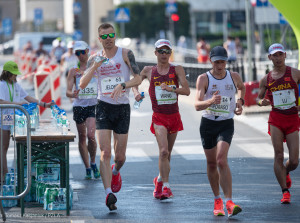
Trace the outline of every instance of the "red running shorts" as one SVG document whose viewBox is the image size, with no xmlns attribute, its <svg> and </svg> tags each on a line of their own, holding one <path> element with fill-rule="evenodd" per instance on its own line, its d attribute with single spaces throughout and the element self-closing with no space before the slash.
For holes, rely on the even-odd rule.
<svg viewBox="0 0 300 223">
<path fill-rule="evenodd" d="M 152 122 L 150 128 L 151 132 L 154 134 L 155 134 L 155 130 L 153 124 L 164 126 L 167 130 L 169 134 L 172 134 L 183 130 L 183 127 L 180 114 L 178 113 L 171 114 L 153 113 L 152 118 Z"/>
<path fill-rule="evenodd" d="M 296 131 L 299 131 L 299 124 L 300 126 L 299 118 L 298 114 L 288 114 L 290 115 L 283 114 L 273 111 L 271 111 L 269 116 L 268 125 L 268 131 L 269 135 L 271 135 L 270 130 L 270 125 L 272 125 L 278 128 L 283 132 L 284 136 L 285 136 Z"/>
</svg>

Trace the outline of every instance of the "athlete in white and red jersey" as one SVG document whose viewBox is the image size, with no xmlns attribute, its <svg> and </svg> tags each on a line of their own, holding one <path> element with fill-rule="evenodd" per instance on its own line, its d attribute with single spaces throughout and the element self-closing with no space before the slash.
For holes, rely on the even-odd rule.
<svg viewBox="0 0 300 223">
<path fill-rule="evenodd" d="M 117 209 L 116 205 L 117 199 L 115 195 L 121 188 L 122 184 L 122 179 L 119 171 L 125 162 L 130 118 L 129 88 L 137 86 L 141 83 L 141 79 L 139 75 L 140 71 L 138 65 L 136 64 L 134 55 L 132 51 L 128 49 L 117 47 L 115 44 L 116 37 L 114 28 L 111 24 L 105 23 L 99 26 L 98 31 L 99 36 L 98 38 L 103 47 L 103 50 L 90 57 L 88 61 L 87 69 L 80 81 L 80 88 L 83 89 L 89 84 L 95 72 L 97 73 L 98 85 L 98 103 L 96 107 L 96 132 L 101 151 L 100 166 L 100 172 L 106 195 L 106 205 L 110 211 Z M 115 155 L 114 160 L 114 164 L 110 167 L 111 153 L 111 138 L 112 134 L 114 138 L 114 149 Z M 135 100 L 139 101 L 143 98 L 135 90 Z M 131 73 L 134 77 L 130 79 Z M 97 60 L 100 56 L 100 61 Z"/>
<path fill-rule="evenodd" d="M 173 195 L 169 184 L 170 162 L 172 149 L 176 139 L 178 131 L 184 130 L 183 128 L 178 106 L 178 94 L 189 96 L 190 92 L 184 69 L 180 66 L 174 66 L 168 63 L 172 52 L 172 47 L 169 40 L 161 39 L 155 43 L 155 54 L 157 57 L 157 65 L 153 66 L 148 66 L 143 69 L 141 73 L 141 78 L 150 80 L 149 94 L 151 99 L 153 112 L 152 123 L 150 129 L 153 134 L 155 134 L 159 149 L 159 175 L 154 178 L 153 182 L 155 186 L 153 196 L 158 199 L 165 199 L 173 197 Z M 182 87 L 178 87 L 180 83 Z"/>
<path fill-rule="evenodd" d="M 260 82 L 260 89 L 257 100 L 257 105 L 264 106 L 272 105 L 272 110 L 270 113 L 268 123 L 269 127 L 269 131 L 274 149 L 275 158 L 274 163 L 274 171 L 278 182 L 282 190 L 283 196 L 281 203 L 286 204 L 290 203 L 291 197 L 289 190 L 292 183 L 291 178 L 289 173 L 297 168 L 299 161 L 299 118 L 298 113 L 299 109 L 298 102 L 298 97 L 299 93 L 298 86 L 300 82 L 300 71 L 294 68 L 289 67 L 285 65 L 285 61 L 286 55 L 284 47 L 280 44 L 276 43 L 269 46 L 269 53 L 268 57 L 272 62 L 274 66 L 274 69 L 264 76 Z M 286 141 L 289 152 L 289 158 L 284 165 L 284 151 L 283 142 Z M 264 97 L 266 93 L 268 98 Z"/>
</svg>

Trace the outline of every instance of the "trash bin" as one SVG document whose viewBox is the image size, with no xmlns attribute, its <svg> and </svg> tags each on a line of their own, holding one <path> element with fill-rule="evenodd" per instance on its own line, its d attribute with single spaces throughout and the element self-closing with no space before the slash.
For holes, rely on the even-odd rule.
<svg viewBox="0 0 300 223">
<path fill-rule="evenodd" d="M 246 87 L 245 100 L 245 106 L 257 105 L 256 104 L 256 98 L 258 97 L 259 87 L 259 82 L 257 81 L 250 81 L 252 82 L 248 82 L 244 83 L 245 87 Z"/>
</svg>

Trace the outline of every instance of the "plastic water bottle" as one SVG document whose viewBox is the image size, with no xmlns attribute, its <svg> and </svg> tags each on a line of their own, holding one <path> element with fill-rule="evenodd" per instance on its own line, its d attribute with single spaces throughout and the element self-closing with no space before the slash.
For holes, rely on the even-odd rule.
<svg viewBox="0 0 300 223">
<path fill-rule="evenodd" d="M 62 120 L 61 126 L 62 124 L 62 133 L 63 135 L 67 135 L 68 133 L 68 132 L 67 117 L 64 115 L 63 114 L 62 118 L 61 122 Z"/>
<path fill-rule="evenodd" d="M 109 58 L 108 58 L 101 56 L 97 55 L 95 58 L 95 62 L 97 62 L 97 63 L 105 59 L 105 61 L 103 61 L 103 64 L 108 64 L 109 62 Z"/>
<path fill-rule="evenodd" d="M 135 101 L 133 106 L 135 109 L 139 109 L 140 105 L 143 100 L 142 98 L 140 101 Z M 141 92 L 141 96 L 144 97 L 144 92 Z"/>
</svg>

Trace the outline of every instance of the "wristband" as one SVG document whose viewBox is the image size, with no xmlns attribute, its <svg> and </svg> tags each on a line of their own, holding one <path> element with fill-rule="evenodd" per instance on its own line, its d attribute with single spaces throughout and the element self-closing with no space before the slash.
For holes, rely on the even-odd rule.
<svg viewBox="0 0 300 223">
<path fill-rule="evenodd" d="M 44 101 L 44 109 L 46 107 L 46 103 Z"/>
</svg>

